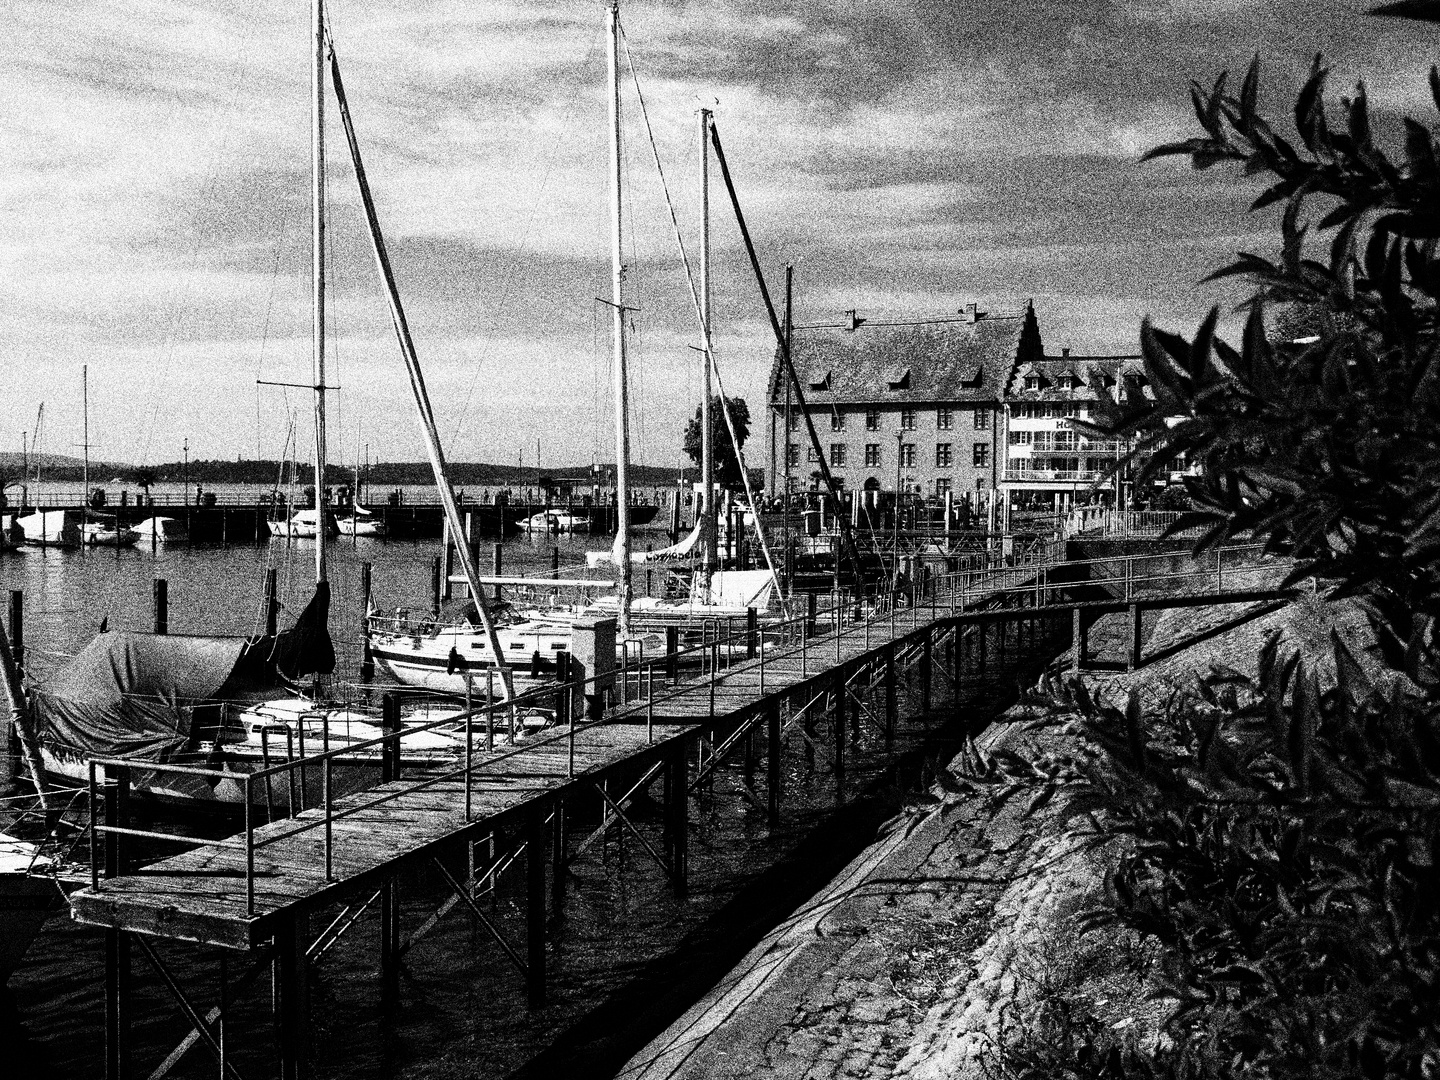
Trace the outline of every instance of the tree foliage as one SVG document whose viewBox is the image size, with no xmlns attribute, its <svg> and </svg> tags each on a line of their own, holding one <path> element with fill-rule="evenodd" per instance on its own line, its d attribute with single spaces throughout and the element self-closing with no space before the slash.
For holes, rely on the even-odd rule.
<svg viewBox="0 0 1440 1080">
<path fill-rule="evenodd" d="M 1436 328 L 1440 299 L 1440 168 L 1431 124 L 1406 118 L 1404 145 L 1394 152 L 1376 142 L 1363 84 L 1333 107 L 1326 100 L 1327 67 L 1319 57 L 1294 106 L 1295 138 L 1282 137 L 1257 111 L 1258 64 L 1232 93 L 1225 77 L 1191 90 L 1202 136 L 1158 148 L 1146 157 L 1186 155 L 1198 169 L 1232 161 L 1266 182 L 1252 209 L 1284 203 L 1278 256 L 1244 253 L 1211 278 L 1243 276 L 1255 285 L 1239 347 L 1217 337 L 1218 308 L 1187 338 L 1144 323 L 1141 348 L 1155 400 L 1116 408 L 1095 425 L 1107 434 L 1137 436 L 1142 479 L 1180 452 L 1202 467 L 1185 485 L 1197 509 L 1178 525 L 1206 524 L 1201 549 L 1246 533 L 1299 560 L 1294 578 L 1313 574 L 1333 584 L 1332 596 L 1356 596 L 1374 620 L 1375 655 L 1363 663 L 1338 635 L 1327 658 L 1286 653 L 1273 638 L 1259 657 L 1256 676 L 1217 670 L 1159 710 L 1098 702 L 1078 683 L 1044 688 L 1049 718 L 1077 735 L 1074 754 L 1003 767 L 1042 786 L 1037 802 L 1068 788 L 1068 811 L 1122 851 L 1107 877 L 1105 903 L 1080 920 L 1082 930 L 1120 925 L 1164 947 L 1160 995 L 1173 1006 L 1163 1043 L 1146 1048 L 1129 1044 L 1085 1013 L 1064 1016 L 1060 1038 L 1032 1035 L 1005 1049 L 1003 1067 L 1013 1077 L 1440 1077 L 1440 666 L 1434 627 L 1440 611 L 1440 381 Z M 1287 305 L 1280 335 L 1266 330 L 1265 305 Z M 1440 110 L 1440 73 L 1432 68 L 1429 88 Z"/>
<path fill-rule="evenodd" d="M 1242 342 L 1237 348 L 1216 337 L 1217 308 L 1189 339 L 1144 323 L 1141 344 L 1155 400 L 1107 415 L 1100 426 L 1113 433 L 1137 436 L 1142 479 L 1178 452 L 1200 462 L 1200 475 L 1187 479 L 1188 492 L 1200 510 L 1183 524 L 1206 523 L 1208 545 L 1248 532 L 1306 561 L 1299 573 L 1320 573 L 1404 610 L 1440 615 L 1440 368 L 1435 330 L 1440 289 L 1440 171 L 1432 128 L 1407 118 L 1404 148 L 1397 159 L 1375 142 L 1363 84 L 1340 103 L 1335 123 L 1324 95 L 1328 69 L 1319 57 L 1294 107 L 1297 140 L 1287 140 L 1256 112 L 1258 64 L 1253 64 L 1235 95 L 1223 74 L 1210 89 L 1195 83 L 1191 93 L 1204 136 L 1155 149 L 1147 157 L 1186 154 L 1201 169 L 1227 160 L 1274 181 L 1253 201 L 1252 210 L 1284 201 L 1280 254 L 1273 259 L 1246 252 L 1210 277 L 1246 276 L 1256 285 Z M 1273 302 L 1304 306 L 1319 331 L 1317 339 L 1301 345 L 1273 342 L 1265 327 L 1264 306 Z M 1431 71 L 1430 86 L 1440 109 L 1440 72 Z M 1310 249 L 1316 236 L 1325 239 L 1320 259 Z M 1312 206 L 1320 216 L 1313 222 L 1302 218 Z"/>
<path fill-rule="evenodd" d="M 721 396 L 715 395 L 711 403 L 711 439 L 715 461 L 716 482 L 726 488 L 740 489 L 743 485 L 739 463 L 733 443 L 721 409 Z M 701 406 L 697 406 L 694 415 L 688 423 L 684 435 L 683 450 L 697 466 L 701 464 L 703 423 Z M 747 403 L 742 397 L 727 398 L 738 441 L 742 449 L 749 435 L 751 418 Z"/>
</svg>

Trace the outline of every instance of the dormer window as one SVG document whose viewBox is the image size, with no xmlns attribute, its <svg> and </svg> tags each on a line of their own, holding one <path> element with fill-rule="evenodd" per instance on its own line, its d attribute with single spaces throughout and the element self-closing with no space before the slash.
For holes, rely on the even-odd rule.
<svg viewBox="0 0 1440 1080">
<path fill-rule="evenodd" d="M 887 380 L 888 384 L 888 388 L 892 391 L 902 391 L 910 389 L 911 377 L 911 372 L 908 368 L 898 372 L 892 372 Z"/>
<path fill-rule="evenodd" d="M 831 371 L 826 371 L 823 376 L 816 380 L 810 381 L 808 385 L 810 390 L 817 391 L 829 391 L 830 387 Z"/>
<path fill-rule="evenodd" d="M 1042 381 L 1040 377 L 1034 374 L 1025 376 L 1024 383 L 1024 389 L 1029 390 L 1040 390 L 1042 387 Z"/>
</svg>

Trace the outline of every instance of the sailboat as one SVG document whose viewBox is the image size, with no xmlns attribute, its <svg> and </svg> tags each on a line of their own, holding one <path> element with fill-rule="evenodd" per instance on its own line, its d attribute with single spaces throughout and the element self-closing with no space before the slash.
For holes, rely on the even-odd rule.
<svg viewBox="0 0 1440 1080">
<path fill-rule="evenodd" d="M 234 777 L 350 743 L 375 731 L 373 724 L 347 712 L 317 706 L 287 707 L 285 701 L 295 702 L 295 683 L 307 676 L 319 678 L 335 670 L 335 652 L 328 633 L 329 589 L 325 543 L 316 543 L 316 590 L 290 631 L 250 638 L 102 632 L 73 658 L 30 686 L 30 696 L 41 734 L 41 757 L 45 771 L 85 782 L 91 757 L 122 757 L 133 761 L 132 788 L 139 793 L 192 805 L 223 805 L 244 802 L 246 788 Z M 326 47 L 323 0 L 313 6 L 312 139 L 313 360 L 317 492 L 323 491 L 325 459 L 325 281 L 323 97 Z M 377 778 L 378 751 L 371 747 L 339 760 L 333 779 L 337 792 L 365 786 Z M 298 776 L 298 784 L 263 785 L 267 810 L 290 810 L 293 800 L 312 803 L 319 795 L 316 776 Z M 172 773 L 144 767 L 148 764 L 206 766 L 215 772 Z M 402 754 L 412 747 L 401 739 Z"/>
<path fill-rule="evenodd" d="M 411 620 L 408 612 L 372 615 L 367 621 L 368 641 L 377 672 L 399 683 L 459 694 L 474 686 L 474 675 L 495 668 L 505 673 L 507 654 L 529 661 L 529 675 L 520 677 L 521 685 L 532 685 L 555 671 L 554 655 L 571 647 L 571 626 L 553 619 L 501 608 L 493 626 L 465 544 L 458 547 L 472 597 L 478 600 L 467 609 L 485 620 L 483 633 L 467 618 L 448 625 L 434 619 Z M 664 635 L 633 630 L 630 618 L 633 591 L 630 543 L 628 388 L 622 248 L 622 168 L 620 142 L 619 0 L 611 0 L 606 8 L 609 84 L 612 296 L 608 306 L 612 308 L 614 393 L 616 405 L 616 535 L 611 554 L 616 569 L 617 656 L 634 651 L 657 656 L 664 651 Z M 440 491 L 450 513 L 452 495 L 435 440 L 430 449 Z M 427 420 L 428 404 L 419 403 L 424 381 L 420 379 L 416 396 L 427 432 L 433 430 L 433 418 Z M 463 535 L 457 511 L 450 525 L 455 535 Z M 383 275 L 389 276 L 382 249 L 376 249 Z M 397 333 L 404 319 L 396 315 Z M 399 304 L 392 287 L 392 303 Z M 372 234 L 379 234 L 372 220 Z"/>
</svg>

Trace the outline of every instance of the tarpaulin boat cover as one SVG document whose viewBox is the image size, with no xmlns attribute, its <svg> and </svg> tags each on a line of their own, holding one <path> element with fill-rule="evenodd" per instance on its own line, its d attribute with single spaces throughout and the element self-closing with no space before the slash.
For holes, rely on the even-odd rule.
<svg viewBox="0 0 1440 1080">
<path fill-rule="evenodd" d="M 151 634 L 115 631 L 101 633 L 73 658 L 32 690 L 32 700 L 46 740 L 91 755 L 162 761 L 188 741 L 196 710 L 223 702 L 251 703 L 293 693 L 281 675 L 333 671 L 335 656 L 325 624 L 329 588 L 319 589 L 293 628 L 276 636 L 250 640 L 246 638 Z"/>
</svg>

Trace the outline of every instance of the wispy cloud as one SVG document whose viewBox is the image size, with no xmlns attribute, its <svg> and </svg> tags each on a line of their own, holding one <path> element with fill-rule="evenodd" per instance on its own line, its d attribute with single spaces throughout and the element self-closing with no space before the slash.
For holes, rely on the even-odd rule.
<svg viewBox="0 0 1440 1080">
<path fill-rule="evenodd" d="M 1034 297 L 1048 338 L 1090 350 L 1131 348 L 1141 313 L 1181 326 L 1230 294 L 1196 282 L 1240 247 L 1265 248 L 1267 221 L 1248 219 L 1244 178 L 1135 161 L 1147 147 L 1192 131 L 1185 81 L 1265 55 L 1270 106 L 1281 111 L 1316 50 L 1333 57 L 1337 90 L 1364 77 L 1382 114 L 1432 109 L 1423 77 L 1433 43 L 1409 26 L 1363 18 L 1364 0 L 1013 0 L 891 0 L 626 0 L 625 32 L 693 256 L 697 221 L 697 108 L 715 108 L 762 258 L 777 290 L 783 262 L 796 263 L 799 310 L 950 311 L 972 298 L 1000 308 Z M 79 364 L 90 363 L 107 457 L 175 457 L 184 437 L 201 456 L 273 450 L 285 426 L 283 393 L 255 390 L 255 377 L 308 378 L 308 16 L 304 5 L 268 0 L 50 0 L 11 12 L 0 87 L 6 167 L 0 174 L 0 445 L 17 440 L 45 398 L 53 432 L 71 422 Z M 508 459 L 516 442 L 543 428 L 558 459 L 608 455 L 605 318 L 593 299 L 608 288 L 604 59 L 600 3 L 334 0 L 329 13 L 382 219 L 441 414 L 460 455 Z M 637 414 L 646 458 L 668 463 L 696 390 L 693 317 L 626 73 L 627 264 L 637 303 Z M 332 282 L 344 439 L 364 428 L 377 456 L 419 457 L 384 309 L 346 162 L 336 152 L 330 177 Z M 768 328 L 716 178 L 715 305 L 729 385 L 756 403 L 770 354 Z M 343 149 L 332 105 L 328 138 Z"/>
</svg>

